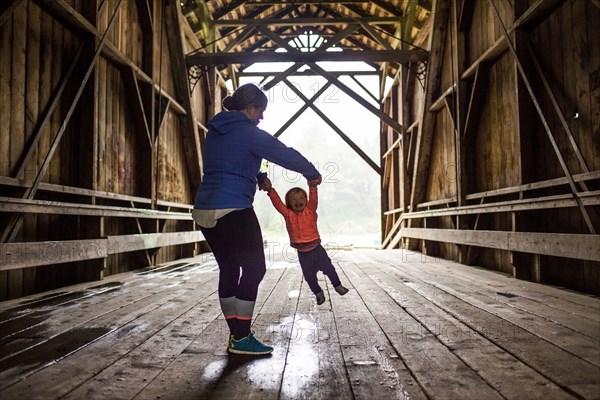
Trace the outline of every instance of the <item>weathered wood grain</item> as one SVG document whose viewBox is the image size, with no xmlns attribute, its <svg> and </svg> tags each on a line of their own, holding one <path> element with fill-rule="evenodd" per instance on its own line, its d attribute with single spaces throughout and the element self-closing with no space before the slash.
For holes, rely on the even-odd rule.
<svg viewBox="0 0 600 400">
<path fill-rule="evenodd" d="M 485 338 L 435 306 L 429 303 L 405 284 L 406 278 L 394 277 L 388 273 L 378 264 L 362 263 L 357 267 L 363 275 L 358 277 L 363 281 L 371 279 L 379 286 L 396 302 L 421 324 L 420 328 L 414 326 L 407 329 L 405 334 L 416 334 L 425 330 L 431 332 L 459 358 L 480 375 L 485 381 L 505 398 L 519 399 L 524 397 L 523 385 L 530 385 L 534 382 L 537 390 L 526 394 L 529 399 L 563 396 L 562 391 L 559 387 L 532 370 L 526 365 L 494 345 Z M 506 365 L 506 368 L 497 368 L 498 364 Z"/>
<path fill-rule="evenodd" d="M 340 251 L 332 257 L 343 282 L 351 291 L 342 297 L 322 278 L 328 301 L 319 307 L 304 282 L 298 264 L 272 256 L 258 295 L 253 328 L 258 338 L 276 348 L 270 357 L 229 356 L 226 351 L 228 329 L 220 310 L 217 295 L 218 266 L 209 254 L 111 278 L 103 286 L 80 284 L 72 288 L 0 303 L 0 329 L 5 336 L 0 341 L 0 398 L 56 399 L 61 398 L 178 399 L 324 399 L 337 398 L 434 399 L 504 398 L 509 399 L 597 399 L 600 386 L 600 368 L 594 357 L 600 350 L 600 299 L 549 286 L 516 280 L 505 274 L 466 266 L 403 250 L 375 251 Z"/>
</svg>

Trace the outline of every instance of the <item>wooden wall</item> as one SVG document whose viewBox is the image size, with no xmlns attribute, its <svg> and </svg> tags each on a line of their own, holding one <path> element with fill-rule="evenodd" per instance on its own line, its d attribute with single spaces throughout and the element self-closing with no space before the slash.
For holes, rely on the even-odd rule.
<svg viewBox="0 0 600 400">
<path fill-rule="evenodd" d="M 192 37 L 184 34 L 186 26 L 177 4 L 155 0 L 55 0 L 17 0 L 4 7 L 0 19 L 0 224 L 3 232 L 0 261 L 0 301 L 82 281 L 90 280 L 194 254 L 200 236 L 189 216 L 200 174 L 202 122 L 206 116 L 204 84 L 198 84 L 190 95 L 186 70 L 182 70 L 183 54 L 198 46 Z M 100 42 L 103 48 L 94 57 Z"/>
<path fill-rule="evenodd" d="M 416 84 L 408 91 L 398 80 L 387 100 L 395 96 L 412 105 L 403 108 L 406 137 L 397 147 L 418 150 L 400 166 L 411 179 L 411 203 L 404 208 L 393 209 L 390 203 L 383 213 L 394 222 L 385 224 L 384 246 L 423 250 L 429 255 L 483 266 L 512 274 L 520 278 L 559 285 L 600 295 L 600 199 L 598 190 L 600 186 L 600 91 L 599 87 L 600 47 L 593 45 L 600 34 L 600 10 L 595 3 L 577 0 L 515 1 L 481 1 L 455 0 L 435 3 L 434 20 L 429 39 L 430 56 L 425 85 Z M 392 180 L 385 190 L 389 199 L 402 183 Z M 384 153 L 392 148 L 392 141 L 387 139 L 382 149 Z M 581 252 L 567 252 L 567 248 L 580 246 Z"/>
</svg>

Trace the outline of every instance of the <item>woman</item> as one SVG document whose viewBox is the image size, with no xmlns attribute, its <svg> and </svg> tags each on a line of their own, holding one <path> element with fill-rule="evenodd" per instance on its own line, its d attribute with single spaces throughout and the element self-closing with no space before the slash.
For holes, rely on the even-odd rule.
<svg viewBox="0 0 600 400">
<path fill-rule="evenodd" d="M 297 151 L 286 146 L 277 139 L 256 126 L 262 118 L 268 102 L 266 95 L 255 85 L 247 84 L 239 87 L 234 93 L 223 100 L 223 106 L 226 110 L 216 115 L 208 124 L 209 129 L 205 144 L 203 180 L 197 191 L 193 213 L 194 220 L 199 226 L 219 265 L 219 282 L 218 291 L 221 308 L 230 330 L 228 349 L 230 353 L 259 355 L 272 353 L 273 349 L 256 339 L 250 329 L 259 285 L 266 271 L 262 233 L 252 206 L 257 185 L 257 178 L 263 158 L 291 170 L 301 173 L 307 180 L 316 184 L 321 183 L 321 176 L 314 166 Z"/>
</svg>

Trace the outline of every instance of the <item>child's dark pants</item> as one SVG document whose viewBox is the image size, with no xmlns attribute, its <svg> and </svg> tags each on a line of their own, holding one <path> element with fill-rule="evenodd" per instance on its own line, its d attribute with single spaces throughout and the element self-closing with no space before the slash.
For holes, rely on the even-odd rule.
<svg viewBox="0 0 600 400">
<path fill-rule="evenodd" d="M 341 281 L 325 249 L 320 244 L 312 250 L 305 252 L 298 251 L 299 262 L 301 266 L 305 280 L 314 294 L 322 292 L 322 290 L 318 283 L 317 275 L 318 271 L 322 271 L 329 279 L 334 287 L 341 285 Z"/>
</svg>

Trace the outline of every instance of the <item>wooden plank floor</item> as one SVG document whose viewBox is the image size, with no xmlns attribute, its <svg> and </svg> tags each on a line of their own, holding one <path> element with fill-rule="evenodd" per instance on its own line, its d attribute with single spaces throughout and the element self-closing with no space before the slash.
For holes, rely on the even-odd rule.
<svg viewBox="0 0 600 400">
<path fill-rule="evenodd" d="M 110 277 L 99 283 L 86 284 L 0 304 L 0 399 L 447 399 L 600 399 L 600 299 L 557 288 L 519 281 L 502 274 L 397 250 L 340 251 L 332 256 L 344 283 L 352 290 L 342 297 L 328 287 L 328 302 L 318 307 L 302 278 L 298 265 L 284 260 L 272 260 L 260 289 L 253 328 L 259 338 L 276 347 L 269 357 L 229 356 L 226 351 L 227 330 L 217 299 L 217 266 L 209 254 L 144 271 Z"/>
</svg>

